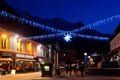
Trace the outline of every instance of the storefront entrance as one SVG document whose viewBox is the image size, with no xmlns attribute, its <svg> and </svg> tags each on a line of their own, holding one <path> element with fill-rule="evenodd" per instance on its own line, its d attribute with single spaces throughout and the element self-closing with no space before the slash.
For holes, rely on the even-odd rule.
<svg viewBox="0 0 120 80">
<path fill-rule="evenodd" d="M 0 72 L 2 69 L 6 69 L 4 70 L 8 73 L 10 73 L 10 72 L 12 68 L 12 59 L 10 58 L 0 58 Z"/>
</svg>

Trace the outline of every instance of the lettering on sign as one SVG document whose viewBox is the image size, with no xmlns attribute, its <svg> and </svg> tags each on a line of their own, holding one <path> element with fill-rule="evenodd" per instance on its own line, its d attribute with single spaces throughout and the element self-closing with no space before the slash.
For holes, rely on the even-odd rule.
<svg viewBox="0 0 120 80">
<path fill-rule="evenodd" d="M 21 54 L 16 54 L 16 57 L 23 58 L 33 58 L 33 56 Z"/>
</svg>

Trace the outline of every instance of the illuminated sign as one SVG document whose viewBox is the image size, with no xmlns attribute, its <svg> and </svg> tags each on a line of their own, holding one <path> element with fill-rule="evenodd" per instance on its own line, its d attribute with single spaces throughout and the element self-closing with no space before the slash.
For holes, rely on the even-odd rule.
<svg viewBox="0 0 120 80">
<path fill-rule="evenodd" d="M 33 56 L 29 55 L 20 54 L 16 54 L 16 57 L 23 58 L 33 58 Z"/>
<path fill-rule="evenodd" d="M 44 66 L 45 71 L 49 71 L 50 70 L 49 66 Z"/>
</svg>

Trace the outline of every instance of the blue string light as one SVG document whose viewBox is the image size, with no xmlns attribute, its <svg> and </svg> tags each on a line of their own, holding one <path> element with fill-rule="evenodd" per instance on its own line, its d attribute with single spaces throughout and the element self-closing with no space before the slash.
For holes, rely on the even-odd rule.
<svg viewBox="0 0 120 80">
<path fill-rule="evenodd" d="M 116 15 L 116 16 L 109 17 L 109 18 L 98 21 L 92 24 L 87 25 L 83 27 L 82 27 L 69 31 L 74 33 L 79 32 L 86 29 L 92 29 L 92 27 L 94 27 L 104 25 L 109 23 L 112 22 L 120 20 L 120 15 Z"/>
<path fill-rule="evenodd" d="M 0 16 L 4 17 L 8 17 L 13 19 L 13 20 L 17 19 L 19 22 L 23 24 L 23 23 L 28 24 L 31 26 L 36 27 L 38 27 L 48 31 L 57 32 L 65 32 L 63 30 L 52 28 L 54 27 L 49 27 L 44 25 L 37 22 L 36 22 L 29 20 L 19 17 L 16 16 L 8 13 L 5 11 L 0 11 Z M 94 27 L 107 24 L 108 23 L 113 22 L 117 20 L 120 20 L 120 15 L 116 15 L 116 16 L 109 17 L 109 18 L 98 21 L 92 24 L 87 25 L 73 30 L 70 31 L 68 31 L 72 33 L 73 31 L 74 33 L 79 32 L 86 29 L 92 29 L 90 28 Z"/>
<path fill-rule="evenodd" d="M 6 17 L 10 18 L 14 20 L 18 20 L 18 22 L 20 22 L 22 24 L 27 24 L 31 26 L 36 27 L 43 29 L 47 31 L 56 32 L 63 32 L 63 30 L 52 28 L 54 27 L 49 27 L 44 25 L 37 22 L 36 22 L 29 20 L 19 17 L 13 15 L 8 13 L 5 11 L 0 11 L 0 16 L 5 17 Z"/>
<path fill-rule="evenodd" d="M 113 16 L 103 20 L 95 22 L 95 23 L 84 26 L 70 31 L 66 31 L 58 29 L 56 29 L 52 27 L 46 26 L 37 22 L 36 22 L 29 20 L 28 20 L 24 18 L 18 17 L 14 15 L 10 14 L 5 11 L 0 11 L 0 16 L 5 17 L 6 17 L 10 18 L 14 20 L 18 20 L 18 22 L 20 22 L 22 24 L 27 24 L 31 26 L 36 27 L 43 29 L 47 31 L 55 32 L 55 34 L 51 34 L 39 36 L 31 37 L 32 38 L 36 39 L 40 38 L 38 39 L 48 38 L 52 38 L 56 36 L 60 36 L 64 34 L 65 35 L 64 33 L 68 32 L 69 33 L 73 35 L 71 37 L 77 36 L 83 38 L 101 40 L 109 40 L 107 39 L 109 38 L 105 37 L 91 36 L 89 35 L 75 34 L 77 33 L 84 30 L 88 29 L 92 29 L 90 28 L 94 27 L 107 24 L 108 23 L 113 22 L 117 20 L 120 20 L 120 15 Z"/>
<path fill-rule="evenodd" d="M 90 39 L 97 40 L 101 40 L 108 41 L 110 39 L 108 37 L 94 36 L 88 35 L 78 34 L 72 33 L 68 34 L 62 33 L 57 33 L 55 34 L 51 34 L 47 35 L 37 36 L 26 37 L 28 40 L 28 38 L 31 39 L 35 39 L 33 40 L 40 39 L 51 38 L 55 38 L 57 36 L 65 38 L 67 36 L 68 39 L 65 41 L 71 41 L 71 38 L 76 37 Z"/>
</svg>

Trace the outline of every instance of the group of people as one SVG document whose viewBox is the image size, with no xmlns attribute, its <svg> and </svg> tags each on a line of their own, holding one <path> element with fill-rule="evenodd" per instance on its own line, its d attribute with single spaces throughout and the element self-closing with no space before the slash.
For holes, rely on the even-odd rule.
<svg viewBox="0 0 120 80">
<path fill-rule="evenodd" d="M 85 65 L 80 63 L 77 63 L 73 65 L 71 64 L 66 64 L 66 71 L 67 75 L 69 72 L 70 76 L 73 70 L 74 72 L 74 74 L 78 75 L 79 71 L 80 72 L 82 77 L 85 77 Z"/>
</svg>

